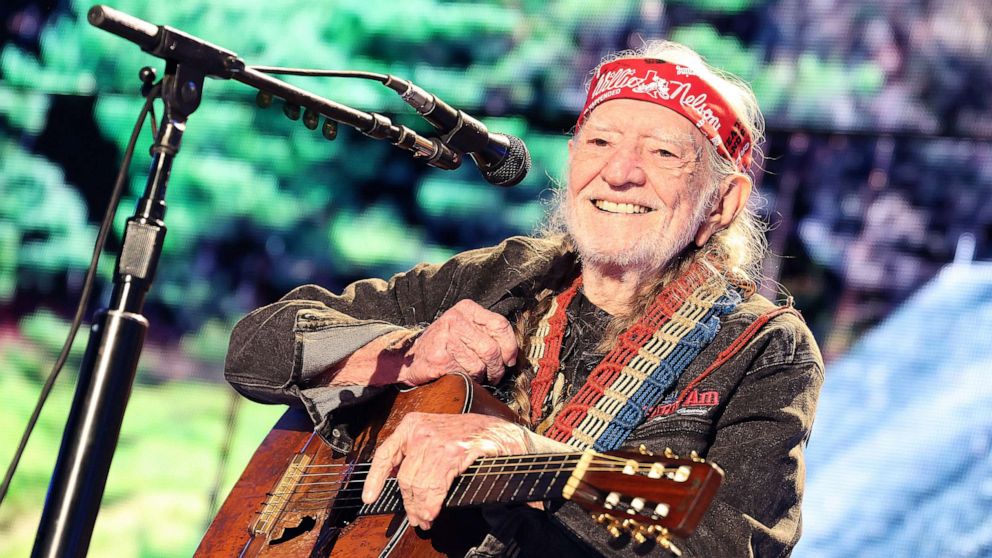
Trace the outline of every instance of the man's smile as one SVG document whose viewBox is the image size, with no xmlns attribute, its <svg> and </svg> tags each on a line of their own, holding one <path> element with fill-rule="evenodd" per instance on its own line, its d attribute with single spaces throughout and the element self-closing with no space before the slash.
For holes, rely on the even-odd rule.
<svg viewBox="0 0 992 558">
<path fill-rule="evenodd" d="M 631 203 L 618 203 L 605 200 L 595 199 L 590 201 L 598 210 L 605 212 L 619 214 L 642 214 L 654 211 L 652 208 Z"/>
</svg>

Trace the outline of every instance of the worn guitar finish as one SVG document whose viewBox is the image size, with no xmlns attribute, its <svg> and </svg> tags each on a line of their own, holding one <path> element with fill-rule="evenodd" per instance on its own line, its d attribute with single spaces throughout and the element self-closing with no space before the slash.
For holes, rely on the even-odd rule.
<svg viewBox="0 0 992 558">
<path fill-rule="evenodd" d="M 550 454 L 480 459 L 455 480 L 442 511 L 429 532 L 409 527 L 395 479 L 388 479 L 379 500 L 366 506 L 359 499 L 365 475 L 375 447 L 392 433 L 404 415 L 410 412 L 445 413 L 480 413 L 516 421 L 515 414 L 465 376 L 451 374 L 418 389 L 394 391 L 361 408 L 361 430 L 353 433 L 354 445 L 349 454 L 337 453 L 312 432 L 313 424 L 302 410 L 289 410 L 262 443 L 205 534 L 194 556 L 267 557 L 419 557 L 462 556 L 485 536 L 484 521 L 472 505 L 568 498 L 596 513 L 603 525 L 616 535 L 626 533 L 641 541 L 658 539 L 667 548 L 669 535 L 686 536 L 693 530 L 715 494 L 723 475 L 718 467 L 698 460 L 666 455 L 666 463 L 644 463 L 645 455 L 629 452 L 604 455 L 592 453 Z"/>
</svg>

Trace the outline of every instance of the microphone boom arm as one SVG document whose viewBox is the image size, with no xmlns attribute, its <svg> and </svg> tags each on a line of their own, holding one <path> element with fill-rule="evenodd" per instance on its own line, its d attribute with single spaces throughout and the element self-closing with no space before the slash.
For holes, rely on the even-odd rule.
<svg viewBox="0 0 992 558">
<path fill-rule="evenodd" d="M 388 117 L 377 113 L 365 112 L 325 98 L 283 81 L 248 66 L 233 52 L 168 26 L 159 26 L 106 6 L 96 5 L 88 11 L 88 20 L 93 25 L 135 43 L 148 53 L 171 62 L 183 62 L 200 70 L 207 76 L 222 79 L 233 79 L 291 103 L 301 106 L 332 120 L 352 127 L 373 139 L 384 139 L 413 154 L 414 158 L 422 160 L 429 165 L 446 170 L 455 170 L 461 165 L 462 155 L 439 139 L 424 137 L 406 126 L 394 124 Z"/>
</svg>

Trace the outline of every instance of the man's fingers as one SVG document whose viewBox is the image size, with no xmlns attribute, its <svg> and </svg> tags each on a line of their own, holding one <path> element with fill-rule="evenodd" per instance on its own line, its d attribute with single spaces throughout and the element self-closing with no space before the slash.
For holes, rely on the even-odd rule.
<svg viewBox="0 0 992 558">
<path fill-rule="evenodd" d="M 361 497 L 364 503 L 371 504 L 377 500 L 391 471 L 403 460 L 402 439 L 398 434 L 399 427 L 395 433 L 384 441 L 376 450 L 364 484 Z"/>
<path fill-rule="evenodd" d="M 517 340 L 510 322 L 503 316 L 487 310 L 476 303 L 473 307 L 466 307 L 471 321 L 483 329 L 488 336 L 496 342 L 500 349 L 501 362 L 507 366 L 511 366 L 515 364 L 518 352 Z"/>
<path fill-rule="evenodd" d="M 501 355 L 501 348 L 486 330 L 471 322 L 466 321 L 451 328 L 452 334 L 483 363 L 485 369 L 475 370 L 481 376 L 483 371 L 490 379 L 495 375 L 502 375 L 504 368 L 504 362 Z"/>
<path fill-rule="evenodd" d="M 459 468 L 456 461 L 461 453 L 454 445 L 446 445 L 427 451 L 412 451 L 406 457 L 397 475 L 406 511 L 411 524 L 425 530 L 429 529 L 441 510 L 453 481 L 465 467 Z"/>
<path fill-rule="evenodd" d="M 410 370 L 425 367 L 443 374 L 462 371 L 479 381 L 488 381 L 493 384 L 498 383 L 505 373 L 505 368 L 515 364 L 518 354 L 517 341 L 510 322 L 500 315 L 485 309 L 476 302 L 466 299 L 460 301 L 426 329 L 414 344 L 416 353 Z M 437 375 L 418 373 L 410 376 L 431 378 Z"/>
<path fill-rule="evenodd" d="M 486 365 L 474 351 L 458 336 L 453 336 L 447 340 L 445 347 L 446 352 L 460 369 L 474 378 L 478 378 L 484 375 L 487 369 Z"/>
</svg>

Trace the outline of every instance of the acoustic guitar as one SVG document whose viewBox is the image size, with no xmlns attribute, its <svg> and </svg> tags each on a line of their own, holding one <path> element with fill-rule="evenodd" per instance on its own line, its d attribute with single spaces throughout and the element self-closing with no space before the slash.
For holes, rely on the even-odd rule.
<svg viewBox="0 0 992 558">
<path fill-rule="evenodd" d="M 680 458 L 667 450 L 657 457 L 647 450 L 600 453 L 592 451 L 479 459 L 454 481 L 443 510 L 428 532 L 408 526 L 396 480 L 389 478 L 377 502 L 365 505 L 359 497 L 375 446 L 387 437 L 406 413 L 415 411 L 433 413 L 479 413 L 517 420 L 513 412 L 464 375 L 449 375 L 427 385 L 404 391 L 394 390 L 360 409 L 350 422 L 355 424 L 350 452 L 337 452 L 313 431 L 313 424 L 302 410 L 289 409 L 263 441 L 206 532 L 194 556 L 199 557 L 400 557 L 462 556 L 485 537 L 485 523 L 475 506 L 569 499 L 584 508 L 615 537 L 628 537 L 641 546 L 657 545 L 678 554 L 673 538 L 683 538 L 692 533 L 714 496 L 724 475 L 718 467 L 695 456 Z"/>
</svg>

